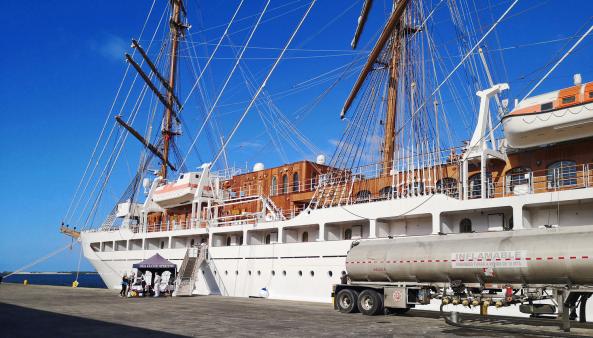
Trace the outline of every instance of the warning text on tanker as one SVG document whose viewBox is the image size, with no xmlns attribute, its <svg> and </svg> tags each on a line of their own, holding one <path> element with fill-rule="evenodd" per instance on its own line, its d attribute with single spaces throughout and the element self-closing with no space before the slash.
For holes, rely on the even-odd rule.
<svg viewBox="0 0 593 338">
<path fill-rule="evenodd" d="M 495 251 L 471 252 L 451 253 L 451 260 L 452 268 L 516 268 L 527 267 L 527 260 L 524 259 L 527 255 L 527 250 L 517 250 L 513 251 Z"/>
</svg>

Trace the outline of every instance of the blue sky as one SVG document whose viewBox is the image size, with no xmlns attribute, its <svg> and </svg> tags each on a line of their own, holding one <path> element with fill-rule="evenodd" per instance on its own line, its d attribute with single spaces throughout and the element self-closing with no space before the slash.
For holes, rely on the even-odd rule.
<svg viewBox="0 0 593 338">
<path fill-rule="evenodd" d="M 15 269 L 66 244 L 69 240 L 57 231 L 85 166 L 126 67 L 122 54 L 129 50 L 130 38 L 137 37 L 152 3 L 148 0 L 113 1 L 9 1 L 4 2 L 0 18 L 0 27 L 3 34 L 0 74 L 1 149 L 0 174 L 4 179 L 0 202 L 4 235 L 0 241 L 0 271 Z M 295 50 L 290 50 L 269 83 L 267 89 L 282 112 L 292 120 L 300 109 L 306 107 L 333 82 L 327 81 L 314 85 L 320 75 L 346 65 L 366 54 L 370 38 L 379 30 L 387 12 L 389 1 L 377 1 L 357 51 L 349 51 L 349 45 L 362 2 L 319 0 L 292 46 Z M 510 98 L 522 97 L 533 82 L 543 75 L 550 60 L 567 48 L 568 38 L 592 24 L 593 2 L 582 0 L 550 1 L 522 0 L 497 30 L 497 39 L 488 39 L 491 49 L 502 49 L 491 54 L 496 82 L 509 82 L 511 86 Z M 273 0 L 260 28 L 247 51 L 245 65 L 259 82 L 309 4 L 307 0 Z M 307 115 L 296 118 L 295 126 L 322 152 L 331 155 L 333 145 L 344 127 L 338 116 L 343 102 L 357 74 L 353 70 Z M 315 156 L 310 151 L 301 153 L 287 146 L 283 155 L 275 151 L 257 112 L 253 110 L 228 150 L 235 166 L 251 166 L 260 160 L 268 166 Z M 202 18 L 192 21 L 191 35 L 195 42 L 203 65 L 239 1 L 191 1 L 188 5 L 189 14 L 202 12 Z M 234 53 L 229 44 L 243 44 L 258 12 L 262 9 L 264 1 L 247 1 L 238 16 L 239 20 L 211 68 L 206 87 L 212 99 L 232 65 Z M 570 85 L 574 73 L 582 73 L 585 82 L 593 78 L 591 59 L 592 45 L 589 37 L 579 48 L 535 93 L 539 93 Z M 216 118 L 223 134 L 227 134 L 249 98 L 241 77 L 237 76 L 221 101 Z M 131 154 L 137 145 L 129 140 L 130 157 L 120 163 L 118 174 L 106 196 L 106 201 L 115 200 L 135 168 L 139 156 Z M 476 1 L 475 8 L 483 31 L 504 11 L 511 1 Z M 32 270 L 71 270 L 76 268 L 79 250 L 73 249 L 37 266 Z M 184 113 L 190 126 L 197 127 L 204 113 L 196 97 Z M 217 147 L 209 147 L 207 138 L 198 141 L 201 158 L 208 158 Z M 152 25 L 162 12 L 164 0 L 154 6 Z M 83 261 L 82 269 L 90 269 L 89 264 Z M 201 164 L 194 158 L 191 167 Z M 500 53 L 505 60 L 504 69 L 500 60 Z M 443 26 L 448 19 L 443 15 Z"/>
</svg>

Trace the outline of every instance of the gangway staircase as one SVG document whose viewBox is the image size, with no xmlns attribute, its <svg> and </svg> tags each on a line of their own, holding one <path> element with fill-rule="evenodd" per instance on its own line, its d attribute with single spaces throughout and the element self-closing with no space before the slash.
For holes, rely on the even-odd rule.
<svg viewBox="0 0 593 338">
<path fill-rule="evenodd" d="M 181 266 L 176 283 L 176 288 L 173 296 L 191 296 L 195 288 L 196 281 L 198 277 L 198 272 L 201 266 L 207 258 L 207 245 L 203 244 L 197 247 L 193 247 L 188 249 Z"/>
</svg>

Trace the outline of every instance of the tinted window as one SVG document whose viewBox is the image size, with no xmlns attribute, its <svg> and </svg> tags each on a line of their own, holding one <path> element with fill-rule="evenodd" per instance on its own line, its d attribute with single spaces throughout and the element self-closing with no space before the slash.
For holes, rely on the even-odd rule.
<svg viewBox="0 0 593 338">
<path fill-rule="evenodd" d="M 541 111 L 545 111 L 553 109 L 553 103 L 551 102 L 547 102 L 549 103 L 545 103 L 541 105 L 540 109 Z"/>
<path fill-rule="evenodd" d="M 572 103 L 576 101 L 576 97 L 575 96 L 572 96 L 568 97 L 562 98 L 562 102 L 563 104 L 567 104 Z"/>
</svg>

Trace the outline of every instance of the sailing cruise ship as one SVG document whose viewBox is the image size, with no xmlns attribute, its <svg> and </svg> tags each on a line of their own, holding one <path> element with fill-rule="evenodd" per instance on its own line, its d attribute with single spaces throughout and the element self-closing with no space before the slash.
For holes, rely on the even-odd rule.
<svg viewBox="0 0 593 338">
<path fill-rule="evenodd" d="M 101 199 L 93 196 L 86 210 L 91 221 L 74 229 L 67 216 L 60 231 L 79 239 L 85 258 L 94 266 L 107 286 L 118 289 L 122 274 L 129 273 L 132 265 L 157 253 L 179 266 L 184 293 L 324 302 L 331 302 L 332 287 L 346 274 L 345 257 L 353 241 L 391 238 L 396 246 L 399 238 L 413 239 L 420 247 L 428 237 L 465 235 L 476 241 L 492 232 L 516 233 L 542 229 L 552 232 L 565 227 L 593 227 L 593 82 L 584 82 L 578 74 L 561 89 L 516 100 L 508 99 L 509 84 L 497 81 L 485 42 L 493 37 L 499 24 L 512 12 L 517 1 L 494 7 L 492 21 L 479 29 L 468 19 L 478 14 L 470 0 L 441 1 L 395 0 L 382 28 L 372 42 L 341 112 L 347 126 L 332 156 L 317 154 L 309 159 L 268 168 L 262 163 L 252 163 L 252 170 L 238 169 L 222 164 L 229 143 L 245 117 L 258 100 L 269 99 L 265 86 L 311 11 L 315 11 L 315 1 L 308 0 L 299 23 L 285 24 L 292 33 L 261 81 L 248 81 L 249 103 L 229 134 L 219 140 L 220 149 L 208 161 L 180 157 L 176 142 L 191 111 L 180 94 L 177 78 L 183 53 L 192 52 L 181 43 L 190 35 L 188 0 L 170 0 L 163 24 L 168 30 L 160 46 L 151 46 L 140 39 L 132 41 L 133 54 L 125 54 L 130 74 L 138 74 L 134 86 L 140 86 L 139 97 L 153 103 L 110 115 L 107 127 L 98 139 L 108 146 L 97 145 L 81 182 L 95 180 L 99 183 L 81 183 L 76 196 L 101 195 L 127 138 L 142 145 L 138 171 L 118 202 L 101 222 L 91 225 Z M 443 15 L 447 15 L 457 35 L 459 56 L 446 63 L 434 40 Z M 240 1 L 220 40 L 205 63 L 194 69 L 196 78 L 201 78 L 244 3 Z M 372 1 L 365 0 L 351 46 L 356 48 L 372 8 Z M 461 118 L 454 116 L 459 109 L 470 117 L 459 140 L 450 134 L 453 124 L 461 124 Z M 145 132 L 134 129 L 134 118 L 151 109 L 149 118 Z M 263 8 L 251 34 L 255 31 L 270 2 L 262 1 Z M 236 64 L 245 75 L 241 62 L 242 50 L 237 46 Z M 409 264 L 424 264 L 430 269 L 430 261 L 414 261 Z M 217 101 L 203 119 L 205 125 Z M 474 82 L 460 80 L 467 74 Z M 95 163 L 105 163 L 103 172 Z M 200 169 L 187 170 L 186 164 Z"/>
</svg>

